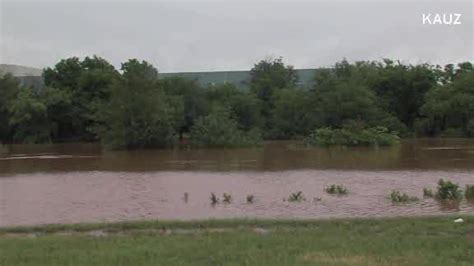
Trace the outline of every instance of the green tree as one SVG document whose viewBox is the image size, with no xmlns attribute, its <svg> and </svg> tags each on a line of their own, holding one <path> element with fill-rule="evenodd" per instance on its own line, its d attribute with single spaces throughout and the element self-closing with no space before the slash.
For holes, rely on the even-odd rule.
<svg viewBox="0 0 474 266">
<path fill-rule="evenodd" d="M 11 114 L 11 107 L 14 99 L 16 99 L 19 92 L 19 84 L 18 80 L 11 75 L 7 74 L 0 77 L 0 142 L 6 143 L 11 140 L 12 134 L 12 130 L 9 121 Z"/>
<path fill-rule="evenodd" d="M 59 103 L 61 106 L 49 106 L 48 110 L 48 114 L 54 125 L 53 138 L 58 140 L 67 139 L 94 140 L 96 137 L 93 133 L 92 129 L 95 124 L 94 117 L 98 107 L 101 103 L 108 100 L 110 87 L 114 80 L 118 78 L 119 74 L 110 63 L 100 57 L 95 56 L 91 57 L 87 57 L 82 61 L 76 57 L 64 59 L 57 63 L 54 68 L 46 68 L 43 73 L 44 82 L 46 86 L 61 91 L 63 97 L 70 97 Z"/>
<path fill-rule="evenodd" d="M 323 126 L 342 127 L 346 121 L 359 120 L 364 121 L 370 124 L 379 118 L 381 110 L 377 107 L 375 94 L 364 84 L 357 81 L 357 76 L 354 78 L 347 74 L 342 75 L 339 73 L 347 70 L 336 67 L 334 70 L 322 70 L 316 73 L 316 84 L 314 89 L 312 90 L 313 94 L 312 98 L 313 104 L 317 109 L 316 122 L 319 126 Z"/>
<path fill-rule="evenodd" d="M 193 125 L 194 121 L 199 117 L 205 115 L 209 112 L 209 105 L 205 94 L 205 90 L 195 81 L 179 77 L 171 77 L 160 80 L 160 83 L 167 95 L 175 99 L 175 101 L 181 101 L 183 105 L 183 109 L 182 116 L 178 124 L 178 131 L 181 140 L 184 133 L 188 133 Z"/>
<path fill-rule="evenodd" d="M 273 126 L 272 131 L 270 134 L 273 138 L 286 139 L 298 136 L 308 135 L 317 125 L 317 121 L 315 119 L 317 115 L 317 108 L 315 108 L 314 103 L 311 98 L 311 92 L 304 90 L 299 90 L 283 89 L 275 92 L 273 101 L 275 106 L 272 112 Z"/>
<path fill-rule="evenodd" d="M 316 83 L 315 92 L 320 88 L 335 87 L 346 86 L 346 100 L 354 96 L 354 101 L 349 100 L 349 104 L 356 106 L 364 105 L 365 107 L 369 103 L 375 107 L 372 110 L 372 116 L 366 113 L 363 117 L 360 112 L 365 112 L 371 108 L 360 109 L 360 111 L 355 113 L 365 121 L 372 123 L 375 126 L 374 122 L 378 121 L 378 125 L 382 125 L 404 134 L 408 133 L 408 129 L 412 129 L 415 121 L 420 115 L 420 109 L 424 102 L 424 95 L 433 88 L 439 79 L 437 69 L 430 65 L 425 64 L 413 66 L 407 65 L 387 59 L 385 59 L 381 62 L 373 61 L 366 61 L 356 62 L 352 64 L 345 60 L 336 63 L 333 69 L 319 71 L 316 78 Z M 337 93 L 330 97 L 338 97 Z M 330 103 L 334 100 L 327 99 Z M 348 95 L 351 93 L 355 94 L 352 96 Z"/>
<path fill-rule="evenodd" d="M 424 98 L 425 94 L 434 88 L 437 83 L 437 78 L 435 69 L 432 65 L 425 64 L 413 66 L 409 65 L 407 66 L 400 63 L 396 64 L 389 60 L 385 60 L 385 64 L 378 65 L 377 75 L 373 75 L 369 82 L 369 86 L 377 95 L 382 105 L 383 109 L 390 113 L 394 114 L 397 118 L 409 128 L 413 128 L 414 122 L 420 115 L 420 109 L 424 102 Z"/>
<path fill-rule="evenodd" d="M 140 62 L 134 58 L 122 64 L 123 76 L 113 84 L 111 91 L 110 101 L 102 105 L 98 116 L 102 125 L 97 130 L 102 140 L 107 147 L 118 149 L 127 149 L 144 148 L 165 147 L 173 144 L 177 140 L 176 131 L 178 122 L 182 114 L 182 106 L 177 106 L 181 102 L 170 101 L 158 81 L 158 71 L 151 65 L 144 61 Z"/>
<path fill-rule="evenodd" d="M 277 59 L 272 59 L 262 60 L 256 64 L 254 66 L 250 71 L 251 78 L 250 87 L 251 91 L 262 101 L 262 115 L 265 121 L 264 131 L 269 131 L 272 127 L 271 120 L 272 122 L 271 114 L 274 107 L 273 96 L 276 91 L 283 89 L 290 89 L 294 88 L 298 78 L 296 73 L 293 67 L 285 65 L 281 57 Z"/>
<path fill-rule="evenodd" d="M 422 134 L 436 135 L 443 134 L 447 136 L 474 136 L 473 126 L 474 124 L 474 71 L 460 71 L 458 75 L 452 82 L 437 87 L 426 95 L 426 102 L 421 109 L 424 117 L 420 119 L 418 126 Z"/>
<path fill-rule="evenodd" d="M 209 147 L 234 147 L 253 146 L 258 145 L 261 141 L 260 133 L 256 130 L 246 132 L 240 129 L 237 122 L 232 118 L 231 113 L 228 109 L 220 107 L 216 107 L 206 116 L 200 117 L 196 120 L 192 129 L 191 130 L 191 140 L 194 145 Z"/>
<path fill-rule="evenodd" d="M 51 127 L 47 115 L 47 109 L 46 104 L 39 94 L 33 91 L 32 88 L 21 86 L 18 79 L 8 74 L 0 78 L 0 142 L 7 143 L 7 142 L 22 143 L 35 143 L 46 142 L 50 140 Z"/>
<path fill-rule="evenodd" d="M 30 88 L 21 88 L 16 98 L 12 103 L 10 107 L 10 111 L 9 124 L 13 131 L 13 137 L 12 141 L 18 143 L 42 143 L 50 141 L 50 134 L 51 132 L 50 123 L 47 116 L 47 108 L 44 102 L 41 101 L 33 92 Z"/>
<path fill-rule="evenodd" d="M 254 94 L 247 91 L 239 90 L 235 85 L 228 83 L 224 83 L 226 84 L 210 86 L 206 91 L 206 97 L 208 100 L 210 106 L 224 106 L 229 109 L 233 117 L 237 122 L 240 129 L 247 131 L 256 128 L 261 128 L 263 121 L 261 114 L 261 102 Z"/>
<path fill-rule="evenodd" d="M 454 81 L 463 75 L 463 74 L 468 73 L 472 71 L 474 66 L 472 63 L 468 62 L 462 62 L 457 65 L 457 67 L 453 64 L 449 64 L 445 65 L 444 69 L 439 73 L 441 82 L 444 84 L 446 84 Z"/>
<path fill-rule="evenodd" d="M 43 87 L 38 93 L 41 100 L 45 105 L 47 110 L 47 114 L 50 125 L 51 131 L 51 141 L 60 141 L 64 139 L 62 139 L 61 130 L 64 130 L 64 123 L 61 122 L 71 118 L 71 114 L 70 112 L 72 104 L 72 100 L 71 91 L 65 90 L 49 87 Z"/>
</svg>

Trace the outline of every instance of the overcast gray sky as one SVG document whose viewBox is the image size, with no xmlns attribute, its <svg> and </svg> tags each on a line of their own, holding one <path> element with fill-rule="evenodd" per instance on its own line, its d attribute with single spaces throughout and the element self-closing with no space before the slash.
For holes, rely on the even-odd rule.
<svg viewBox="0 0 474 266">
<path fill-rule="evenodd" d="M 255 62 L 266 57 L 283 57 L 286 62 L 298 68 L 311 68 L 328 66 L 345 57 L 350 60 L 377 60 L 386 57 L 412 63 L 426 62 L 444 64 L 450 62 L 470 61 L 474 59 L 473 20 L 473 1 L 336 1 L 138 1 L 12 1 L 0 0 L 0 63 L 8 63 L 39 67 L 54 65 L 59 59 L 73 56 L 100 55 L 118 67 L 124 61 L 132 57 L 149 61 L 162 72 L 250 69 Z M 461 25 L 422 25 L 422 13 L 461 14 Z"/>
</svg>

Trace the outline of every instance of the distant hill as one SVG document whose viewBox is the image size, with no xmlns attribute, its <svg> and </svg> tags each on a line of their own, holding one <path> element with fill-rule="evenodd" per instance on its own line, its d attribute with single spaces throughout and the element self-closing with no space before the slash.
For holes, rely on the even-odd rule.
<svg viewBox="0 0 474 266">
<path fill-rule="evenodd" d="M 20 84 L 24 86 L 34 88 L 32 89 L 38 90 L 42 88 L 44 84 L 42 77 L 42 69 L 35 68 L 18 65 L 8 64 L 0 64 L 0 77 L 8 73 L 14 76 L 19 80 Z"/>
<path fill-rule="evenodd" d="M 41 76 L 42 74 L 42 69 L 35 68 L 18 65 L 8 64 L 0 64 L 0 75 L 5 75 L 3 74 L 9 73 L 16 77 L 35 76 Z"/>
<path fill-rule="evenodd" d="M 165 73 L 160 73 L 158 78 L 179 77 L 195 80 L 202 86 L 207 86 L 213 84 L 222 84 L 227 82 L 235 85 L 241 89 L 248 89 L 250 82 L 250 71 L 209 71 L 207 72 L 187 72 Z M 0 76 L 9 73 L 18 78 L 22 85 L 30 86 L 36 88 L 40 88 L 43 86 L 42 69 L 10 64 L 0 64 Z M 314 84 L 314 76 L 317 70 L 315 69 L 295 69 L 296 73 L 298 76 L 297 86 L 301 88 L 311 88 Z"/>
</svg>

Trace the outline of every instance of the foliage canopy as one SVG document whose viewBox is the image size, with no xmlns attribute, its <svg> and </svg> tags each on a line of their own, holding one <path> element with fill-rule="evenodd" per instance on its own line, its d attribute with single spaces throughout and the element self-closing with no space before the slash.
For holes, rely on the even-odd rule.
<svg viewBox="0 0 474 266">
<path fill-rule="evenodd" d="M 100 141 L 109 147 L 129 149 L 134 148 L 168 147 L 189 137 L 191 143 L 201 146 L 219 146 L 230 147 L 256 145 L 263 139 L 290 139 L 306 137 L 308 143 L 318 145 L 390 145 L 396 143 L 399 136 L 421 136 L 474 137 L 474 73 L 472 63 L 449 64 L 443 67 L 426 64 L 410 65 L 386 59 L 382 61 L 366 61 L 351 63 L 345 60 L 336 63 L 333 68 L 315 70 L 313 88 L 297 87 L 298 77 L 293 67 L 284 63 L 282 58 L 261 60 L 254 65 L 250 72 L 249 90 L 241 89 L 230 83 L 203 86 L 194 80 L 176 77 L 161 78 L 157 69 L 148 62 L 132 59 L 122 64 L 119 72 L 103 58 L 93 56 L 82 59 L 74 57 L 61 60 L 54 66 L 43 70 L 44 87 L 38 89 L 21 85 L 16 78 L 6 75 L 0 77 L 0 139 L 2 143 L 34 143 L 72 141 Z"/>
</svg>

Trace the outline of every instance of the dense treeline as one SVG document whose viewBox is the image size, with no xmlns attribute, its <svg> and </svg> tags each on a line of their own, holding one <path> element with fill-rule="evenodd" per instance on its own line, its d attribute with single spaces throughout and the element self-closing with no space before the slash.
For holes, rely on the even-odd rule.
<svg viewBox="0 0 474 266">
<path fill-rule="evenodd" d="M 473 63 L 464 63 L 442 67 L 426 64 L 408 65 L 388 60 L 350 63 L 344 60 L 335 64 L 334 68 L 315 70 L 315 87 L 303 89 L 296 86 L 298 78 L 292 66 L 287 65 L 280 59 L 259 61 L 251 70 L 250 89 L 241 91 L 231 83 L 202 87 L 195 81 L 176 77 L 160 79 L 157 69 L 147 62 L 133 59 L 123 63 L 119 72 L 104 59 L 94 56 L 81 60 L 75 57 L 62 60 L 52 68 L 46 68 L 43 73 L 44 87 L 40 89 L 22 87 L 14 77 L 7 75 L 0 78 L 0 138 L 3 143 L 31 143 L 73 141 L 100 141 L 109 147 L 120 148 L 169 147 L 183 139 L 187 139 L 196 145 L 209 146 L 231 146 L 256 145 L 263 139 L 289 139 L 312 135 L 317 128 L 356 129 L 383 127 L 402 136 L 474 137 L 474 78 Z"/>
</svg>

